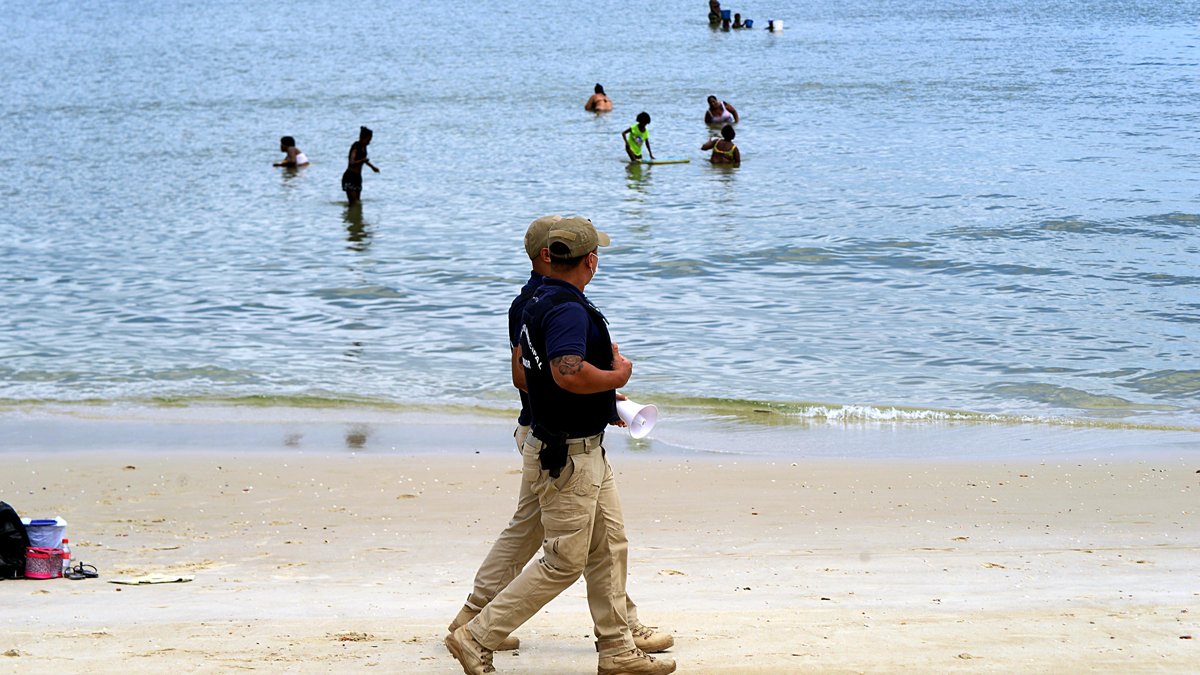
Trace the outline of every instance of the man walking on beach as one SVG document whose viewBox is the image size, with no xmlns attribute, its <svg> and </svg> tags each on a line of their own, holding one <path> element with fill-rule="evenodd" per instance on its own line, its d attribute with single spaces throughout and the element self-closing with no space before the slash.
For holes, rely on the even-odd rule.
<svg viewBox="0 0 1200 675">
<path fill-rule="evenodd" d="M 544 557 L 525 569 L 471 620 L 446 637 L 446 645 L 468 675 L 492 672 L 492 653 L 515 630 L 583 574 L 599 652 L 598 675 L 621 673 L 663 675 L 675 671 L 674 661 L 654 659 L 636 647 L 627 622 L 625 586 L 628 547 L 618 495 L 602 443 L 604 429 L 615 417 L 615 390 L 628 382 L 633 367 L 612 342 L 603 316 L 582 293 L 598 270 L 598 247 L 609 245 L 609 236 L 596 230 L 586 218 L 572 217 L 559 220 L 548 231 L 549 274 L 525 308 L 520 338 L 520 353 L 534 426 L 523 446 L 524 478 L 540 502 Z"/>
<path fill-rule="evenodd" d="M 470 595 L 448 628 L 451 633 L 472 619 L 513 580 L 542 544 L 544 532 L 538 495 L 534 493 L 531 481 L 522 475 L 517 506 L 508 525 L 498 537 L 478 569 Z M 530 432 L 533 421 L 528 399 L 525 373 L 520 358 L 520 335 L 523 324 L 522 316 L 526 306 L 551 272 L 551 259 L 546 247 L 549 231 L 564 219 L 559 214 L 537 218 L 529 226 L 524 238 L 524 246 L 532 267 L 529 279 L 511 304 L 508 316 L 508 325 L 512 358 L 512 381 L 519 393 L 522 405 L 514 435 L 518 449 L 522 449 Z M 640 624 L 634 602 L 626 595 L 626 618 L 636 647 L 648 653 L 662 652 L 674 645 L 673 636 Z M 519 648 L 519 639 L 510 635 L 495 650 L 507 651 Z"/>
</svg>

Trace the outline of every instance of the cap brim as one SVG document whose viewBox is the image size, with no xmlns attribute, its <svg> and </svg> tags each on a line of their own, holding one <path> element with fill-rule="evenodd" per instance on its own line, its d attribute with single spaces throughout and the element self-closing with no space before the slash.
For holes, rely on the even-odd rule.
<svg viewBox="0 0 1200 675">
<path fill-rule="evenodd" d="M 608 234 L 602 231 L 596 230 L 598 245 L 602 247 L 606 247 L 610 245 L 611 240 Z"/>
</svg>

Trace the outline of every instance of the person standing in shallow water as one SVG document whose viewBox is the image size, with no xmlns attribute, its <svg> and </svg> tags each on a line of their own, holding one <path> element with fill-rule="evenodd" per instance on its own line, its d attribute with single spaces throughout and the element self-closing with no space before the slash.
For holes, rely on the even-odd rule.
<svg viewBox="0 0 1200 675">
<path fill-rule="evenodd" d="M 711 164 L 740 165 L 740 149 L 733 143 L 736 133 L 731 124 L 725 124 L 721 130 L 721 137 L 715 137 L 711 139 L 702 146 L 701 150 L 713 150 L 710 159 Z"/>
<path fill-rule="evenodd" d="M 740 118 L 737 111 L 729 102 L 720 100 L 715 96 L 711 95 L 707 97 L 707 108 L 704 117 L 705 123 L 711 125 L 737 124 Z"/>
<path fill-rule="evenodd" d="M 612 110 L 612 102 L 607 96 L 601 84 L 597 83 L 594 88 L 594 93 L 585 104 L 585 110 L 593 112 L 606 112 Z"/>
<path fill-rule="evenodd" d="M 708 17 L 710 24 L 715 24 L 720 22 L 721 18 L 721 8 L 719 0 L 709 0 L 709 8 Z"/>
<path fill-rule="evenodd" d="M 359 203 L 362 189 L 362 165 L 366 164 L 377 174 L 380 170 L 369 161 L 367 149 L 373 137 L 373 131 L 364 126 L 360 128 L 359 140 L 352 144 L 348 154 L 348 166 L 342 177 L 342 188 L 345 192 L 351 205 Z"/>
<path fill-rule="evenodd" d="M 651 160 L 655 158 L 650 147 L 648 126 L 651 121 L 650 115 L 645 111 L 638 113 L 635 123 L 621 133 L 625 144 L 625 149 L 629 158 L 630 162 L 639 162 L 642 158 L 642 149 L 645 148 Z"/>
</svg>

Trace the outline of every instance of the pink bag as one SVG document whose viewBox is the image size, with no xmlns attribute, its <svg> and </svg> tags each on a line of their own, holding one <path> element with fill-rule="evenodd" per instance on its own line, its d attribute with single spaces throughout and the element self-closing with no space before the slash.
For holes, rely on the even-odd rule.
<svg viewBox="0 0 1200 675">
<path fill-rule="evenodd" d="M 29 547 L 26 551 L 26 558 L 25 577 L 32 579 L 43 579 L 62 578 L 62 568 L 63 550 L 56 548 Z"/>
</svg>

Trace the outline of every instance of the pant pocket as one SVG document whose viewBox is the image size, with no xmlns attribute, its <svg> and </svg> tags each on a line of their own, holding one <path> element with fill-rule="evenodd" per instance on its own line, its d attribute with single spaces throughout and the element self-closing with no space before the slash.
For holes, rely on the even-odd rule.
<svg viewBox="0 0 1200 675">
<path fill-rule="evenodd" d="M 566 464 L 560 469 L 559 477 L 552 477 L 549 471 L 541 468 L 540 460 L 535 458 L 526 460 L 523 470 L 523 478 L 530 483 L 531 489 L 538 497 L 544 508 L 555 500 L 558 494 L 571 491 L 576 478 L 575 464 L 572 457 L 568 457 Z"/>
<path fill-rule="evenodd" d="M 543 500 L 542 521 L 545 531 L 543 545 L 548 564 L 564 572 L 573 573 L 581 572 L 586 564 L 591 538 L 591 521 L 594 504 L 589 508 L 585 501 L 569 492 L 556 492 L 548 503 Z"/>
<path fill-rule="evenodd" d="M 569 485 L 562 488 L 575 495 L 587 497 L 593 497 L 598 494 L 601 483 L 600 479 L 602 475 L 598 470 L 597 464 L 603 462 L 602 458 L 594 452 L 572 456 L 574 468 L 573 478 Z"/>
<path fill-rule="evenodd" d="M 546 481 L 548 474 L 541 469 L 538 453 L 540 446 L 530 442 L 531 439 L 523 443 L 521 448 L 522 462 L 522 479 L 529 484 L 534 493 L 540 495 L 545 487 L 540 484 Z"/>
</svg>

